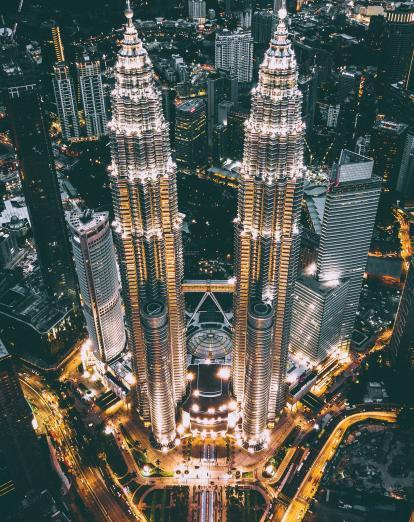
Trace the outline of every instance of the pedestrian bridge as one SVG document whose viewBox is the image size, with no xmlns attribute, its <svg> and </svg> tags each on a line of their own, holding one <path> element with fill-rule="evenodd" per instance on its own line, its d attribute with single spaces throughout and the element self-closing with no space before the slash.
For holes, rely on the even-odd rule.
<svg viewBox="0 0 414 522">
<path fill-rule="evenodd" d="M 234 293 L 235 289 L 235 278 L 231 278 L 227 280 L 212 280 L 208 279 L 204 280 L 184 280 L 182 285 L 182 289 L 183 293 L 206 293 L 204 292 L 213 293 Z"/>
</svg>

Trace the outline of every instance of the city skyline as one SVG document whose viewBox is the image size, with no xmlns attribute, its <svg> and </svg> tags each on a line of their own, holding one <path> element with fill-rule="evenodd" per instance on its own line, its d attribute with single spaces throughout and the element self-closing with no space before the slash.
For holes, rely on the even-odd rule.
<svg viewBox="0 0 414 522">
<path fill-rule="evenodd" d="M 0 509 L 6 522 L 18 520 L 121 521 L 188 520 L 192 522 L 370 520 L 409 521 L 414 512 L 412 451 L 414 423 L 413 364 L 414 199 L 413 140 L 414 118 L 414 1 L 375 4 L 290 0 L 196 0 L 146 3 L 133 0 L 83 3 L 41 0 L 35 5 L 20 1 L 3 9 L 0 26 L 0 445 Z"/>
</svg>

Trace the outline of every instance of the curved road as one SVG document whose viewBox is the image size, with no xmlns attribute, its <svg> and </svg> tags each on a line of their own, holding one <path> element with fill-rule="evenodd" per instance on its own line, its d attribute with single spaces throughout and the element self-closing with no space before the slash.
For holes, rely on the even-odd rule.
<svg viewBox="0 0 414 522">
<path fill-rule="evenodd" d="M 317 490 L 327 464 L 335 454 L 347 430 L 354 424 L 365 421 L 372 420 L 391 422 L 395 422 L 397 416 L 396 412 L 390 411 L 374 411 L 372 412 L 362 412 L 351 415 L 340 421 L 331 434 L 312 465 L 306 474 L 300 486 L 287 510 L 282 518 L 282 522 L 295 522 L 303 519 L 309 507 L 310 502 Z"/>
</svg>

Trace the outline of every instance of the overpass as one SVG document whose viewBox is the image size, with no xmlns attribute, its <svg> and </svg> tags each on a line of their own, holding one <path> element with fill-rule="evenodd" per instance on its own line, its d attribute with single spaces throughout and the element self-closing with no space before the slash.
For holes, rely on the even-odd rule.
<svg viewBox="0 0 414 522">
<path fill-rule="evenodd" d="M 208 279 L 202 280 L 184 280 L 182 285 L 182 289 L 183 293 L 234 293 L 235 289 L 235 278 L 231 278 L 227 280 L 212 280 Z"/>
</svg>

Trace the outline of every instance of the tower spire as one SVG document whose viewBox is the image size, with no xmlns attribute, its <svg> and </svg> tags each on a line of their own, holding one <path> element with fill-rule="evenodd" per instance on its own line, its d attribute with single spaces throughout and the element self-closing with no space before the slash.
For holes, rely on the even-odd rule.
<svg viewBox="0 0 414 522">
<path fill-rule="evenodd" d="M 284 0 L 274 0 L 273 7 L 273 11 L 274 15 L 277 15 L 280 19 L 280 14 L 279 14 L 281 10 L 287 13 L 286 5 L 286 1 Z"/>
<path fill-rule="evenodd" d="M 134 12 L 131 7 L 130 0 L 126 0 L 126 8 L 124 12 L 126 22 L 121 47 L 118 53 L 118 61 L 117 66 L 123 67 L 131 70 L 134 69 L 141 69 L 146 65 L 150 65 L 150 60 L 147 52 L 143 47 L 141 39 L 139 38 L 137 30 L 133 21 Z"/>
<path fill-rule="evenodd" d="M 238 212 L 236 223 L 236 277 L 233 364 L 233 390 L 243 412 L 242 428 L 244 443 L 249 447 L 255 449 L 265 444 L 267 422 L 273 423 L 285 403 L 286 395 L 285 382 L 294 285 L 297 271 L 300 240 L 300 214 L 305 170 L 303 160 L 304 125 L 301 112 L 302 96 L 297 84 L 298 71 L 295 57 L 285 21 L 287 14 L 284 2 L 278 2 L 278 23 L 260 68 L 258 85 L 252 90 L 252 109 L 245 128 L 244 154 L 240 177 Z M 253 336 L 256 322 L 262 320 L 251 313 L 256 302 L 260 310 L 269 305 L 269 323 L 274 326 L 264 328 L 259 346 Z M 268 359 L 270 353 L 269 376 L 264 365 L 251 362 Z"/>
<path fill-rule="evenodd" d="M 112 119 L 108 126 L 111 140 L 112 163 L 110 168 L 115 219 L 114 234 L 119 256 L 128 333 L 128 343 L 133 356 L 133 368 L 136 379 L 135 405 L 143 419 L 152 423 L 153 434 L 158 444 L 165 446 L 172 444 L 175 433 L 175 404 L 182 399 L 186 388 L 185 377 L 186 366 L 184 304 L 181 286 L 183 275 L 182 240 L 181 236 L 182 218 L 178 211 L 175 165 L 171 156 L 168 125 L 163 115 L 161 96 L 155 81 L 151 60 L 139 37 L 133 21 L 133 12 L 127 0 L 125 14 L 127 21 L 115 68 L 115 85 L 111 95 Z"/>
<path fill-rule="evenodd" d="M 126 8 L 124 12 L 124 14 L 127 19 L 127 25 L 129 26 L 133 25 L 132 19 L 134 14 L 132 9 L 131 7 L 130 0 L 126 0 Z"/>
</svg>

